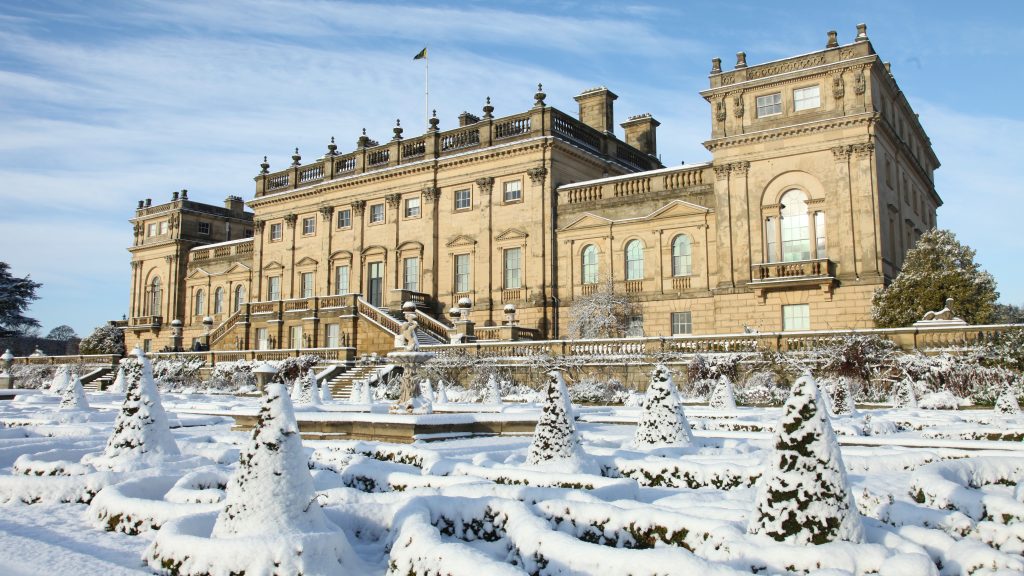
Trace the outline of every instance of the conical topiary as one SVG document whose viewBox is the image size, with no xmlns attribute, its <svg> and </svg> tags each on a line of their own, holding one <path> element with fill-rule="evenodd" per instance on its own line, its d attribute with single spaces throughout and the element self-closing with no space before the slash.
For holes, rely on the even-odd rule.
<svg viewBox="0 0 1024 576">
<path fill-rule="evenodd" d="M 494 373 L 491 373 L 485 386 L 484 395 L 482 402 L 485 404 L 501 404 L 502 400 L 501 396 L 500 385 Z"/>
<path fill-rule="evenodd" d="M 832 402 L 832 413 L 836 415 L 848 415 L 856 412 L 854 401 L 847 376 L 840 376 L 837 380 L 832 390 L 831 400 Z"/>
<path fill-rule="evenodd" d="M 918 408 L 917 397 L 914 382 L 908 377 L 900 381 L 895 387 L 895 392 L 893 400 L 894 407 L 898 409 L 914 409 Z"/>
<path fill-rule="evenodd" d="M 77 375 L 74 375 L 70 384 L 64 389 L 59 407 L 62 410 L 88 410 L 90 407 L 85 395 L 81 380 Z"/>
<path fill-rule="evenodd" d="M 1012 385 L 1007 385 L 996 399 L 995 406 L 996 411 L 1003 414 L 1017 414 L 1020 412 L 1020 408 L 1015 390 Z"/>
<path fill-rule="evenodd" d="M 633 445 L 639 448 L 669 445 L 691 445 L 693 438 L 676 386 L 669 371 L 664 365 L 657 364 L 652 372 L 647 392 L 643 404 L 643 410 L 634 436 Z"/>
<path fill-rule="evenodd" d="M 125 367 L 119 364 L 115 378 L 109 390 L 111 392 L 117 394 L 124 394 L 127 388 L 126 383 Z"/>
<path fill-rule="evenodd" d="M 728 410 L 736 408 L 735 394 L 732 382 L 725 374 L 719 376 L 717 383 L 709 399 L 709 407 L 717 409 L 724 409 Z"/>
<path fill-rule="evenodd" d="M 60 364 L 57 368 L 51 381 L 48 391 L 53 394 L 62 395 L 64 391 L 71 383 L 69 367 Z"/>
<path fill-rule="evenodd" d="M 103 456 L 109 459 L 135 457 L 151 454 L 169 456 L 181 454 L 170 431 L 166 414 L 162 406 L 154 379 L 150 362 L 140 348 L 135 348 L 135 354 L 141 364 L 141 376 L 138 380 L 130 381 L 122 407 L 116 419 L 113 432 L 109 438 Z"/>
<path fill-rule="evenodd" d="M 748 529 L 750 533 L 766 535 L 776 540 L 800 544 L 821 544 L 838 540 L 857 542 L 863 541 L 863 527 L 851 493 L 840 450 L 815 381 L 809 373 L 796 380 L 775 431 L 774 452 L 761 479 L 754 509 L 749 520 Z"/>
<path fill-rule="evenodd" d="M 539 465 L 555 462 L 575 463 L 578 467 L 584 455 L 575 428 L 567 386 L 560 371 L 552 370 L 547 373 L 548 381 L 544 406 L 536 426 L 534 436 L 528 451 L 527 463 L 531 465 Z"/>
<path fill-rule="evenodd" d="M 281 384 L 269 384 L 263 398 L 256 426 L 249 442 L 241 452 L 238 468 L 230 480 L 226 492 L 225 506 L 218 516 L 212 532 L 212 538 L 221 538 L 267 534 L 323 532 L 336 529 L 328 522 L 317 500 L 292 406 L 285 386 Z"/>
<path fill-rule="evenodd" d="M 310 368 L 305 376 L 299 376 L 296 381 L 299 388 L 297 404 L 320 405 L 320 394 L 314 369 Z"/>
<path fill-rule="evenodd" d="M 373 393 L 369 379 L 366 379 L 362 381 L 360 388 L 361 388 L 360 398 L 362 403 L 368 404 L 372 404 L 374 399 L 373 397 Z"/>
<path fill-rule="evenodd" d="M 437 389 L 435 393 L 435 404 L 447 404 L 449 401 L 447 396 L 445 382 L 442 380 L 438 382 Z"/>
<path fill-rule="evenodd" d="M 424 379 L 419 383 L 421 395 L 428 403 L 434 404 L 435 397 L 431 382 L 429 379 Z"/>
</svg>

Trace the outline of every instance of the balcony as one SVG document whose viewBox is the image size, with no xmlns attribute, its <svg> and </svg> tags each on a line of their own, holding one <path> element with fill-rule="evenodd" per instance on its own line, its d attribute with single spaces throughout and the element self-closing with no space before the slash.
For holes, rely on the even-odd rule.
<svg viewBox="0 0 1024 576">
<path fill-rule="evenodd" d="M 129 321 L 129 328 L 150 328 L 154 329 L 159 328 L 162 324 L 162 316 L 141 316 L 139 317 L 132 317 Z"/>
<path fill-rule="evenodd" d="M 809 260 L 763 263 L 751 265 L 751 280 L 748 285 L 754 289 L 755 295 L 763 304 L 768 291 L 811 286 L 818 286 L 830 300 L 836 282 L 835 277 L 835 264 L 827 258 Z"/>
</svg>

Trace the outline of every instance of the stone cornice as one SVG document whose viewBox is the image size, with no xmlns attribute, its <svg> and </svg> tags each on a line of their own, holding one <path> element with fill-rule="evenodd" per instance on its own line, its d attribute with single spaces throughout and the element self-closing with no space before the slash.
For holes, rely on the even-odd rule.
<svg viewBox="0 0 1024 576">
<path fill-rule="evenodd" d="M 876 122 L 877 115 L 873 113 L 864 113 L 853 116 L 844 116 L 795 125 L 741 134 L 705 141 L 703 144 L 707 150 L 713 152 L 719 149 L 742 145 L 771 141 L 789 137 L 861 125 L 867 126 Z"/>
</svg>

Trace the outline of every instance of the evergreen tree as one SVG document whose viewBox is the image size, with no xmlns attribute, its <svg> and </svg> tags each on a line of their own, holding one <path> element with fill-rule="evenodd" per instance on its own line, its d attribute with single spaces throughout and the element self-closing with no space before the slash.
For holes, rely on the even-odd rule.
<svg viewBox="0 0 1024 576">
<path fill-rule="evenodd" d="M 85 395 L 84 389 L 82 385 L 81 380 L 77 375 L 73 375 L 71 383 L 63 391 L 59 409 L 67 409 L 88 410 L 90 407 Z"/>
<path fill-rule="evenodd" d="M 109 459 L 133 457 L 149 454 L 160 454 L 166 456 L 175 456 L 180 454 L 173 436 L 170 431 L 166 414 L 162 406 L 152 372 L 152 366 L 141 350 L 136 347 L 135 354 L 142 367 L 141 378 L 129 381 L 125 399 L 115 421 L 114 430 L 109 438 L 103 456 Z"/>
<path fill-rule="evenodd" d="M 483 403 L 495 405 L 502 403 L 500 385 L 495 375 L 492 371 L 489 375 L 484 391 Z"/>
<path fill-rule="evenodd" d="M 329 403 L 333 403 L 333 396 L 330 384 L 325 381 L 320 386 L 320 397 L 321 403 L 325 404 Z"/>
<path fill-rule="evenodd" d="M 576 431 L 567 387 L 560 371 L 552 370 L 547 373 L 548 382 L 543 410 L 537 423 L 533 439 L 529 447 L 527 463 L 531 465 L 539 465 L 551 462 L 578 462 L 582 460 L 583 452 Z"/>
<path fill-rule="evenodd" d="M 664 365 L 657 364 L 652 372 L 641 416 L 634 436 L 633 445 L 640 448 L 668 445 L 685 446 L 692 444 L 692 434 L 676 387 L 669 371 Z"/>
<path fill-rule="evenodd" d="M 808 373 L 796 380 L 775 432 L 775 449 L 759 485 L 755 508 L 749 520 L 748 531 L 755 534 L 764 534 L 776 540 L 799 544 L 821 544 L 838 540 L 860 542 L 863 538 L 863 527 L 851 493 L 840 450 L 814 379 Z"/>
<path fill-rule="evenodd" d="M 438 382 L 437 390 L 435 394 L 435 403 L 440 404 L 447 404 L 449 401 L 447 396 L 445 384 L 443 380 Z"/>
<path fill-rule="evenodd" d="M 736 408 L 735 394 L 732 382 L 725 374 L 719 376 L 718 381 L 709 399 L 709 407 L 717 409 L 724 409 L 728 410 Z"/>
<path fill-rule="evenodd" d="M 831 397 L 832 413 L 836 415 L 849 415 L 856 412 L 855 403 L 850 388 L 848 378 L 844 376 L 840 376 L 836 381 L 833 387 Z"/>
<path fill-rule="evenodd" d="M 1003 414 L 1016 414 L 1020 413 L 1020 407 L 1018 402 L 1016 393 L 1012 385 L 1007 385 L 996 399 L 995 406 L 996 411 Z"/>
<path fill-rule="evenodd" d="M 909 326 L 923 317 L 926 312 L 942 309 L 947 298 L 952 298 L 955 315 L 972 324 L 983 324 L 992 320 L 998 295 L 994 278 L 974 261 L 975 251 L 959 243 L 953 233 L 947 230 L 930 230 L 922 235 L 915 246 L 907 252 L 901 271 L 894 281 L 885 289 L 876 293 L 873 302 L 873 316 L 878 327 L 900 327 Z"/>
<path fill-rule="evenodd" d="M 69 367 L 65 365 L 60 365 L 56 370 L 49 386 L 49 392 L 53 394 L 62 395 L 64 390 L 71 384 Z"/>
<path fill-rule="evenodd" d="M 918 408 L 917 398 L 914 381 L 907 377 L 900 381 L 895 388 L 894 403 L 894 407 L 898 409 L 914 409 Z"/>
<path fill-rule="evenodd" d="M 29 276 L 19 278 L 12 275 L 8 264 L 0 261 L 0 337 L 7 336 L 18 336 L 30 329 L 38 330 L 40 323 L 35 319 L 25 316 L 29 304 L 38 298 L 35 291 L 43 285 L 30 280 Z"/>
<path fill-rule="evenodd" d="M 225 506 L 218 516 L 212 532 L 213 538 L 223 538 L 267 534 L 325 532 L 333 529 L 318 503 L 291 403 L 284 385 L 275 383 L 268 385 L 263 398 L 257 422 L 249 442 L 241 452 L 238 468 L 227 485 Z"/>
<path fill-rule="evenodd" d="M 305 376 L 299 376 L 296 380 L 295 385 L 298 390 L 298 396 L 296 404 L 301 404 L 320 405 L 320 396 L 314 371 L 311 367 Z"/>
<path fill-rule="evenodd" d="M 93 333 L 86 337 L 79 343 L 80 354 L 115 354 L 119 355 L 124 354 L 125 348 L 124 332 L 121 328 L 108 324 L 95 328 Z"/>
<path fill-rule="evenodd" d="M 362 381 L 353 381 L 350 386 L 348 401 L 352 404 L 357 404 L 364 403 Z"/>
<path fill-rule="evenodd" d="M 116 376 L 109 390 L 111 393 L 120 394 L 124 394 L 127 390 L 125 369 L 124 366 L 119 364 Z"/>
<path fill-rule="evenodd" d="M 420 388 L 421 396 L 429 403 L 433 404 L 435 400 L 435 396 L 433 388 L 430 379 L 425 379 L 420 382 Z"/>
</svg>

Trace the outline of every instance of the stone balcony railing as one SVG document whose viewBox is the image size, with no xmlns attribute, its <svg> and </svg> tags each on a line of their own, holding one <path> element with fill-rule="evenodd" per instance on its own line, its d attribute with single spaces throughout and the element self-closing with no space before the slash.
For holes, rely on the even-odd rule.
<svg viewBox="0 0 1024 576">
<path fill-rule="evenodd" d="M 422 135 L 406 139 L 398 135 L 389 142 L 378 144 L 365 137 L 361 138 L 355 151 L 343 154 L 332 151 L 312 163 L 304 165 L 297 163 L 282 171 L 261 173 L 257 178 L 256 197 L 317 184 L 335 179 L 398 166 L 428 159 L 434 159 L 516 141 L 543 136 L 553 136 L 605 157 L 629 170 L 652 170 L 661 166 L 657 159 L 642 152 L 611 135 L 602 133 L 556 109 L 541 105 L 523 113 L 501 118 L 484 118 L 469 125 L 443 131 L 434 128 Z"/>
<path fill-rule="evenodd" d="M 751 279 L 749 286 L 753 288 L 756 297 L 763 300 L 767 291 L 774 289 L 797 286 L 818 285 L 830 297 L 835 286 L 835 264 L 827 258 L 809 260 L 752 264 L 751 269 Z"/>
<path fill-rule="evenodd" d="M 159 328 L 162 324 L 162 316 L 139 316 L 130 318 L 127 325 L 131 328 Z"/>
<path fill-rule="evenodd" d="M 711 164 L 699 164 L 658 170 L 641 174 L 618 176 L 560 186 L 558 190 L 558 201 L 560 205 L 588 205 L 602 201 L 613 201 L 619 199 L 623 201 L 633 201 L 639 197 L 655 195 L 668 192 L 683 192 L 685 196 L 708 194 L 712 193 L 714 180 Z"/>
<path fill-rule="evenodd" d="M 188 263 L 189 270 L 193 268 L 221 260 L 228 260 L 240 257 L 247 257 L 253 254 L 254 244 L 252 237 L 219 245 L 215 245 L 208 247 L 198 247 L 191 250 L 189 254 Z"/>
</svg>

